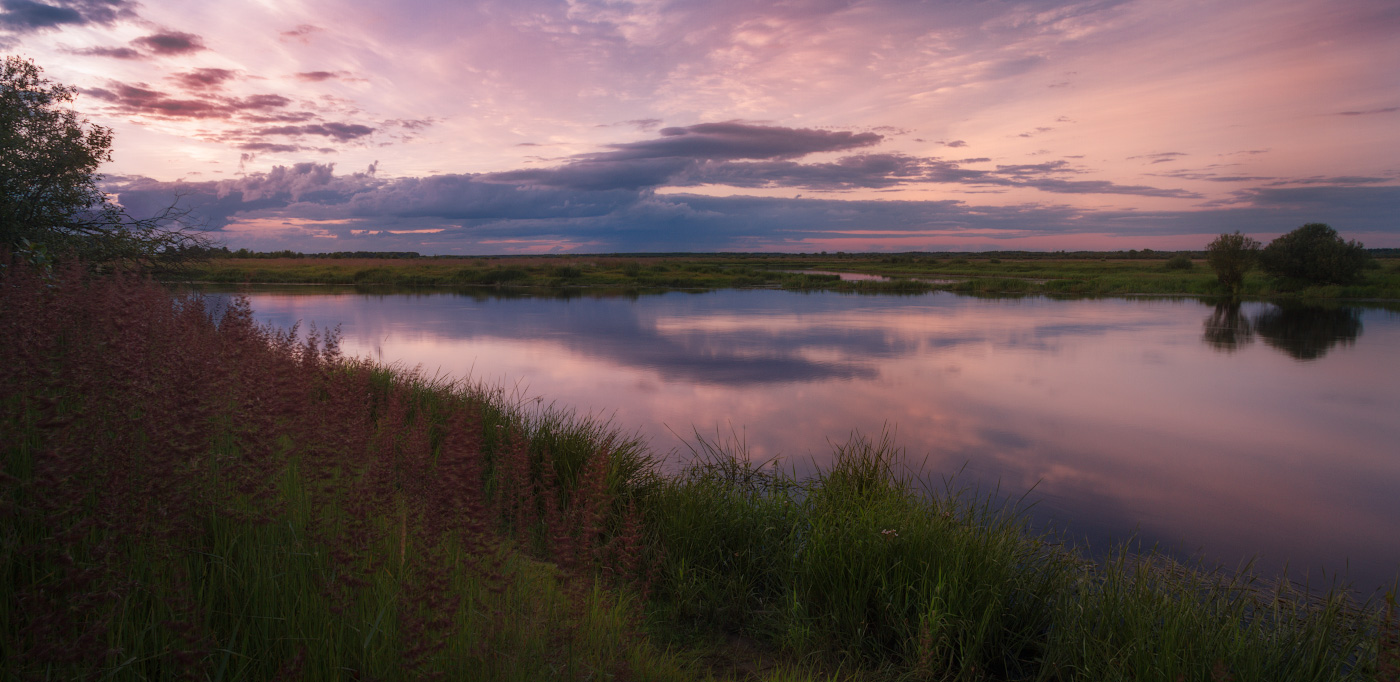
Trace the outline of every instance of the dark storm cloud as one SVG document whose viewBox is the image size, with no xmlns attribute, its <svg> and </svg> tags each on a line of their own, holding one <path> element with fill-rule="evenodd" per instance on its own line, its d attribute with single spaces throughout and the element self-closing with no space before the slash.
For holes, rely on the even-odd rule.
<svg viewBox="0 0 1400 682">
<path fill-rule="evenodd" d="M 207 49 L 201 37 L 194 34 L 176 31 L 164 31 L 132 40 L 131 44 L 162 56 L 187 54 Z"/>
</svg>

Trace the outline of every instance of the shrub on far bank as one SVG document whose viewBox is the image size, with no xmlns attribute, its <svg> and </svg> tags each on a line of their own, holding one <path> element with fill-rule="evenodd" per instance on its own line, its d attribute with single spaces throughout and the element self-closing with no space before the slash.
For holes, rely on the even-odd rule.
<svg viewBox="0 0 1400 682">
<path fill-rule="evenodd" d="M 1230 288 L 1232 292 L 1238 292 L 1244 276 L 1254 265 L 1259 254 L 1260 242 L 1237 231 L 1232 234 L 1221 234 L 1207 246 L 1207 261 L 1215 272 L 1220 283 Z"/>
<path fill-rule="evenodd" d="M 1177 254 L 1166 261 L 1164 265 L 1165 269 L 1171 271 L 1185 271 L 1193 269 L 1194 265 L 1191 259 L 1186 254 Z"/>
<path fill-rule="evenodd" d="M 1355 241 L 1345 242 L 1332 227 L 1322 223 L 1309 223 L 1274 240 L 1260 253 L 1259 262 L 1262 269 L 1271 276 L 1317 284 L 1349 284 L 1360 278 L 1369 258 L 1361 243 Z"/>
</svg>

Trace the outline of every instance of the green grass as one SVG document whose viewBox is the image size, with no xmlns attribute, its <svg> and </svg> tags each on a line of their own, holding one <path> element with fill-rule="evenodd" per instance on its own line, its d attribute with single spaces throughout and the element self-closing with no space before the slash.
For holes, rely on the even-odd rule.
<svg viewBox="0 0 1400 682">
<path fill-rule="evenodd" d="M 1231 295 L 1201 259 L 1190 260 L 1161 258 L 1057 257 L 1047 254 L 1002 254 L 967 254 L 963 257 L 850 255 L 842 256 L 763 254 L 724 255 L 503 257 L 390 259 L 219 259 L 189 269 L 180 276 L 197 281 L 224 283 L 280 283 L 379 286 L 517 289 L 653 290 L 763 287 L 865 293 L 919 293 L 941 290 L 969 293 L 1099 295 L 1149 294 L 1210 296 Z M 1293 297 L 1313 299 L 1400 299 L 1400 258 L 1377 259 L 1362 281 L 1349 286 L 1306 286 L 1269 278 L 1256 271 L 1247 275 L 1239 295 L 1254 297 Z M 796 273 L 792 270 L 817 270 L 882 275 L 893 281 L 844 282 L 835 276 Z"/>
<path fill-rule="evenodd" d="M 0 533 L 0 679 L 396 679 L 1145 680 L 1396 680 L 1400 667 L 1400 618 L 1371 604 L 1357 604 L 1336 585 L 1310 592 L 1271 586 L 1248 575 L 1187 567 L 1156 554 L 1120 549 L 1108 561 L 1092 562 L 1053 536 L 1031 531 L 1016 499 L 921 480 L 890 434 L 838 444 L 832 466 L 804 479 L 751 459 L 741 446 L 697 438 L 688 467 L 666 476 L 642 444 L 604 422 L 514 399 L 504 391 L 339 357 L 331 337 L 259 328 L 244 305 L 213 316 L 198 298 L 172 298 L 158 286 L 127 277 L 92 278 L 70 268 L 51 278 L 13 265 L 0 278 Z"/>
<path fill-rule="evenodd" d="M 1318 680 L 1371 679 L 1377 623 L 1339 590 L 1312 596 L 1269 588 L 1250 576 L 1187 568 L 1163 556 L 1120 550 L 1106 563 L 1089 562 L 1051 537 L 1030 532 L 1015 504 L 946 485 L 931 489 L 918 483 L 889 434 L 876 441 L 857 434 L 836 448 L 835 464 L 804 482 L 764 466 L 751 465 L 741 449 L 700 439 L 693 464 L 680 477 L 668 480 L 649 507 L 649 523 L 667 548 L 657 609 L 674 628 L 742 633 L 777 649 L 895 678 L 1086 680 Z"/>
</svg>

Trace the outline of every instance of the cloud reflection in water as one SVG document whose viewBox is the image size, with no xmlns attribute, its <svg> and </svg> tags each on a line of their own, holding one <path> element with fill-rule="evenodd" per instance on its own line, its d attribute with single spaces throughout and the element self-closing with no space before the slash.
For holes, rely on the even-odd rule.
<svg viewBox="0 0 1400 682">
<path fill-rule="evenodd" d="M 450 295 L 360 296 L 253 295 L 257 317 L 283 327 L 299 319 L 343 325 L 346 352 L 365 355 L 382 345 L 385 359 L 510 386 L 583 411 L 613 415 L 618 425 L 645 434 L 660 452 L 678 445 L 673 433 L 742 433 L 756 459 L 781 455 L 803 472 L 830 457 L 829 441 L 889 426 L 933 478 L 965 468 L 960 481 L 1017 495 L 1033 487 L 1037 519 L 1052 519 L 1099 546 L 1132 535 L 1232 564 L 1257 553 L 1265 570 L 1341 567 L 1350 558 L 1353 579 L 1378 586 L 1400 571 L 1400 495 L 1400 459 L 1393 454 L 1400 435 L 1393 408 L 1400 398 L 1400 320 L 1379 309 L 1339 309 L 1323 314 L 1257 303 L 1220 307 L 1195 301 L 1156 299 L 979 299 L 947 295 L 880 297 L 764 291 L 726 291 L 622 298 L 476 298 Z M 1324 321 L 1322 333 L 1303 332 L 1305 319 Z"/>
</svg>

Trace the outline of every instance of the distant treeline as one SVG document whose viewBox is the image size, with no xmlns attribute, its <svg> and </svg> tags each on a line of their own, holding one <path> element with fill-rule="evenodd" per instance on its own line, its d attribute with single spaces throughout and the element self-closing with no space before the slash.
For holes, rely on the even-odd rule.
<svg viewBox="0 0 1400 682">
<path fill-rule="evenodd" d="M 213 248 L 201 249 L 197 248 L 188 250 L 188 254 L 212 259 L 225 258 L 277 259 L 286 258 L 337 259 L 412 259 L 422 257 L 418 252 L 383 251 L 344 251 L 325 253 L 314 253 L 308 254 L 290 250 L 263 252 L 251 251 L 245 248 L 234 250 L 222 246 Z"/>
<path fill-rule="evenodd" d="M 928 252 L 916 251 L 895 253 L 863 252 L 774 253 L 770 252 L 724 252 L 702 253 L 677 252 L 578 254 L 480 255 L 476 256 L 444 255 L 425 256 L 417 252 L 387 251 L 343 251 L 324 253 L 305 253 L 289 250 L 262 252 L 242 248 L 232 251 L 225 246 L 205 249 L 191 248 L 188 254 L 212 259 L 227 258 L 254 259 L 387 259 L 444 258 L 546 258 L 550 257 L 575 258 L 579 256 L 637 258 L 715 257 L 741 259 L 751 258 L 774 259 L 788 257 L 821 257 L 843 259 L 877 260 L 887 263 L 913 263 L 926 260 L 956 258 L 989 258 L 1013 260 L 1094 259 L 1164 260 L 1180 254 L 1193 258 L 1205 258 L 1205 250 L 1184 250 L 1174 251 L 1149 249 L 1120 251 L 985 251 L 977 252 L 955 251 Z M 1371 248 L 1365 250 L 1374 258 L 1400 258 L 1400 248 Z"/>
</svg>

